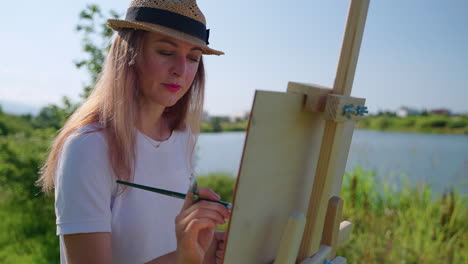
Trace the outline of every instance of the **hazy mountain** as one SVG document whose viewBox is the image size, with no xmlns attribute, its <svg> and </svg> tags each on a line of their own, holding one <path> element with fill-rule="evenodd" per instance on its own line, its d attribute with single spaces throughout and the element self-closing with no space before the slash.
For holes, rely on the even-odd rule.
<svg viewBox="0 0 468 264">
<path fill-rule="evenodd" d="M 30 114 L 37 115 L 42 107 L 43 106 L 34 105 L 25 103 L 21 103 L 12 101 L 8 101 L 0 100 L 0 106 L 3 111 L 3 112 L 7 113 L 20 115 L 21 114 Z"/>
</svg>

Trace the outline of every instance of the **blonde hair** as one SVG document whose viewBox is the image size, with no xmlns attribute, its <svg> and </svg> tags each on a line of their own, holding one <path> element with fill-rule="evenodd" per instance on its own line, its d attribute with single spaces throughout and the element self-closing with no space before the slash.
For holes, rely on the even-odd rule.
<svg viewBox="0 0 468 264">
<path fill-rule="evenodd" d="M 138 86 L 138 76 L 135 61 L 142 52 L 145 31 L 130 29 L 121 29 L 113 40 L 100 77 L 88 99 L 75 111 L 59 132 L 52 145 L 47 159 L 40 171 L 40 177 L 36 184 L 42 186 L 44 193 L 49 193 L 54 187 L 54 181 L 58 160 L 66 139 L 77 134 L 73 132 L 93 122 L 98 122 L 101 130 L 105 133 L 108 147 L 109 161 L 117 178 L 123 180 L 131 181 L 133 177 L 133 168 L 135 160 L 135 137 L 136 132 L 134 128 L 138 112 L 137 104 L 140 94 Z M 165 109 L 163 115 L 168 121 L 171 131 L 189 129 L 192 135 L 188 144 L 190 165 L 193 169 L 192 158 L 200 128 L 199 124 L 202 117 L 203 107 L 205 76 L 203 62 L 200 58 L 199 66 L 192 85 L 183 97 L 174 105 Z"/>
</svg>

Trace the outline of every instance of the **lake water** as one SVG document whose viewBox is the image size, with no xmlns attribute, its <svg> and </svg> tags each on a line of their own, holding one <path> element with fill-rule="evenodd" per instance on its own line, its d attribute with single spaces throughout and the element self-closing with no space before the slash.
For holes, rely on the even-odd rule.
<svg viewBox="0 0 468 264">
<path fill-rule="evenodd" d="M 398 184 L 405 178 L 412 184 L 425 183 L 430 184 L 436 194 L 453 189 L 457 189 L 464 194 L 468 194 L 468 136 L 464 135 L 424 134 L 392 132 L 384 132 L 364 130 L 355 130 L 349 154 L 346 171 L 351 171 L 354 167 L 359 166 L 366 170 L 375 170 L 377 181 L 387 181 Z M 245 138 L 245 132 L 226 132 L 215 134 L 210 133 L 200 134 L 196 157 L 197 161 L 196 166 L 197 173 L 202 174 L 213 172 L 225 172 L 237 176 Z"/>
</svg>

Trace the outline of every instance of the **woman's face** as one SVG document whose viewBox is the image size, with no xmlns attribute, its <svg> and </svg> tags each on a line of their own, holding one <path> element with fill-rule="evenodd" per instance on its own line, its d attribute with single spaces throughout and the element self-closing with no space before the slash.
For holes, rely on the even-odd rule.
<svg viewBox="0 0 468 264">
<path fill-rule="evenodd" d="M 143 53 L 138 68 L 140 88 L 143 96 L 143 104 L 157 105 L 165 107 L 173 106 L 189 89 L 195 77 L 202 54 L 202 50 L 192 44 L 154 33 L 148 32 L 144 34 L 143 49 Z"/>
</svg>

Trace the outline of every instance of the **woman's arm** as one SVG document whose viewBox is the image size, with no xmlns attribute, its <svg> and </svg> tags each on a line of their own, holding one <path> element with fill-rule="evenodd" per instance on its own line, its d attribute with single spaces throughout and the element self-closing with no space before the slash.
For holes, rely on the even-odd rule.
<svg viewBox="0 0 468 264">
<path fill-rule="evenodd" d="M 64 235 L 64 241 L 67 254 L 67 260 L 68 264 L 84 263 L 91 264 L 112 264 L 111 234 L 107 232 L 100 232 L 98 233 L 84 233 Z M 148 264 L 175 264 L 177 259 L 175 251 L 159 257 L 147 263 Z"/>
<path fill-rule="evenodd" d="M 177 250 L 157 258 L 146 264 L 153 264 L 178 263 L 183 264 L 187 263 L 200 264 L 209 259 L 208 263 L 216 260 L 216 251 L 219 251 L 218 242 L 223 239 L 215 237 L 215 227 L 219 224 L 223 224 L 229 216 L 229 211 L 223 206 L 217 203 L 202 201 L 194 204 L 191 195 L 187 195 L 185 203 L 180 213 L 175 220 L 176 226 L 177 246 Z M 68 264 L 85 263 L 112 264 L 111 232 L 97 232 L 95 233 L 83 233 L 64 235 L 64 241 L 67 254 Z M 208 198 L 219 201 L 219 197 L 211 190 L 207 188 L 200 188 L 200 197 Z"/>
<path fill-rule="evenodd" d="M 112 259 L 111 236 L 109 232 L 100 232 L 96 233 L 80 233 L 67 235 L 63 235 L 65 247 L 67 254 L 67 260 L 68 264 L 84 263 L 95 264 L 112 264 Z"/>
<path fill-rule="evenodd" d="M 177 242 L 177 250 L 157 258 L 145 264 L 171 264 L 175 263 L 180 264 L 212 264 L 219 263 L 224 253 L 224 242 L 225 236 L 224 232 L 215 232 L 215 229 L 218 224 L 226 223 L 224 219 L 229 218 L 230 213 L 227 208 L 217 203 L 203 201 L 193 204 L 193 198 L 189 192 L 180 214 L 175 218 Z M 214 191 L 208 188 L 199 188 L 200 196 L 214 200 L 220 199 Z"/>
</svg>

